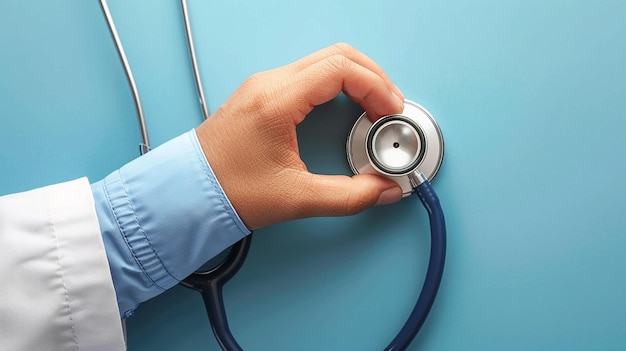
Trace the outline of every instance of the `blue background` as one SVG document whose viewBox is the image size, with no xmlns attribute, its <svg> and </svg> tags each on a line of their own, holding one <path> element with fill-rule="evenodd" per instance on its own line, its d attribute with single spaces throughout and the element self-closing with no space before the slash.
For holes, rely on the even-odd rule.
<svg viewBox="0 0 626 351">
<path fill-rule="evenodd" d="M 435 183 L 448 217 L 449 247 L 445 276 L 436 305 L 410 350 L 626 350 L 626 227 L 624 220 L 626 185 L 626 1 L 608 1 L 343 1 L 293 2 L 277 1 L 189 1 L 199 59 L 209 105 L 216 109 L 248 75 L 287 63 L 335 42 L 347 41 L 376 60 L 408 97 L 429 109 L 442 127 L 447 147 L 444 164 Z M 240 273 L 225 287 L 225 298 L 233 331 L 245 350 L 381 350 L 401 327 L 420 289 L 427 261 L 429 240 L 425 214 L 415 198 L 351 217 L 306 219 L 265 228 L 256 232 L 249 258 Z M 0 195 L 83 176 L 95 181 L 138 155 L 139 135 L 132 98 L 97 1 L 12 1 L 0 1 Z M 153 145 L 157 145 L 201 123 L 178 1 L 109 1 L 141 93 Z M 177 287 L 142 305 L 128 322 L 129 350 L 217 350 L 198 293 Z M 303 159 L 314 172 L 348 173 L 343 142 L 360 108 L 341 97 L 315 110 L 299 129 Z"/>
</svg>

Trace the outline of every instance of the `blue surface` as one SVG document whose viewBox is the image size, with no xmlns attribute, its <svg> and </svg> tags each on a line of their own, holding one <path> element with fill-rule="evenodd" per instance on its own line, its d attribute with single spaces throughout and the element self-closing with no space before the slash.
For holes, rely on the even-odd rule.
<svg viewBox="0 0 626 351">
<path fill-rule="evenodd" d="M 446 159 L 435 184 L 448 218 L 448 258 L 442 289 L 429 318 L 410 350 L 626 350 L 626 254 L 625 200 L 626 154 L 626 2 L 620 1 L 397 1 L 241 2 L 189 1 L 208 102 L 214 110 L 252 73 L 282 65 L 336 41 L 347 41 L 374 58 L 409 97 L 428 108 L 438 121 L 446 139 Z M 382 350 L 403 323 L 418 294 L 428 258 L 427 217 L 416 198 L 347 218 L 318 218 L 286 223 L 257 231 L 248 261 L 224 292 L 234 334 L 246 350 Z M 86 175 L 95 181 L 136 156 L 139 137 L 132 99 L 97 1 L 0 1 L 0 195 Z M 154 146 L 202 122 L 193 84 L 178 1 L 109 1 L 141 92 Z M 178 287 L 143 305 L 128 323 L 130 350 L 216 350 L 199 294 Z M 349 173 L 343 150 L 347 132 L 360 110 L 342 97 L 316 110 L 300 129 L 302 155 L 315 172 Z"/>
</svg>

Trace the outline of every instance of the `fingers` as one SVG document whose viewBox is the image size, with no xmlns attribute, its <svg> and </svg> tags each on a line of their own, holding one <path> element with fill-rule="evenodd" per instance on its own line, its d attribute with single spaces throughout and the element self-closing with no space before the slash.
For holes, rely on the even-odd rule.
<svg viewBox="0 0 626 351">
<path fill-rule="evenodd" d="M 402 100 L 404 100 L 404 95 L 397 86 L 393 84 L 382 68 L 375 63 L 372 59 L 360 52 L 348 44 L 344 43 L 338 43 L 320 50 L 288 65 L 287 67 L 295 72 L 299 72 L 313 65 L 336 55 L 343 56 L 380 76 L 391 91 L 395 94 Z"/>
<path fill-rule="evenodd" d="M 358 103 L 374 118 L 389 114 L 400 113 L 404 107 L 403 96 L 378 65 L 366 56 L 346 45 L 340 44 L 320 51 L 290 65 L 253 75 L 197 130 L 201 146 L 229 200 L 248 228 L 254 229 L 292 219 L 315 216 L 334 216 L 354 214 L 372 206 L 398 201 L 402 196 L 402 191 L 396 183 L 386 178 L 374 175 L 340 176 L 315 175 L 308 172 L 299 156 L 295 125 L 301 122 L 313 107 L 333 99 L 342 91 Z"/>
<path fill-rule="evenodd" d="M 291 101 L 298 101 L 307 106 L 309 112 L 312 107 L 326 102 L 337 96 L 342 91 L 359 104 L 374 118 L 389 114 L 400 113 L 403 109 L 404 103 L 403 98 L 399 97 L 386 82 L 384 77 L 342 55 L 337 54 L 325 58 L 306 67 L 293 76 L 292 86 L 300 88 L 291 89 L 286 93 Z"/>
<path fill-rule="evenodd" d="M 370 174 L 362 174 L 351 177 L 345 176 L 334 176 L 310 174 L 311 179 L 308 183 L 308 192 L 302 192 L 302 196 L 300 209 L 305 216 L 340 216 L 353 215 L 373 206 L 384 205 L 399 201 L 402 197 L 402 190 L 396 183 L 383 177 Z"/>
</svg>

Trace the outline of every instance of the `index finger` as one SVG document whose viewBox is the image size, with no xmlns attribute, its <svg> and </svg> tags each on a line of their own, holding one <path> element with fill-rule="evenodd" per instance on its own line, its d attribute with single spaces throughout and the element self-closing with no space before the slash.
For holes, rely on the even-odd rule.
<svg viewBox="0 0 626 351">
<path fill-rule="evenodd" d="M 350 60 L 368 69 L 381 77 L 390 90 L 394 92 L 401 100 L 404 100 L 404 95 L 400 90 L 390 79 L 383 69 L 370 58 L 347 43 L 337 43 L 333 45 L 317 51 L 299 60 L 287 65 L 285 67 L 294 71 L 295 72 L 299 72 L 313 65 L 336 55 L 344 56 Z"/>
<path fill-rule="evenodd" d="M 294 75 L 287 75 L 291 78 L 288 86 L 293 87 L 284 92 L 286 98 L 290 101 L 295 101 L 300 108 L 300 113 L 297 117 L 296 123 L 300 123 L 313 107 L 329 101 L 338 95 L 342 91 L 352 99 L 361 105 L 373 119 L 389 114 L 401 113 L 404 107 L 404 101 L 393 92 L 383 77 L 363 66 L 341 55 L 334 55 L 305 67 Z"/>
</svg>

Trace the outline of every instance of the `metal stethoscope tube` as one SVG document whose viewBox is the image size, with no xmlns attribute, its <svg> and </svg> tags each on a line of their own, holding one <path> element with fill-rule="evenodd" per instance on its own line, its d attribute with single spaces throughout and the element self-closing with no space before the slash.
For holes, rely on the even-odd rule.
<svg viewBox="0 0 626 351">
<path fill-rule="evenodd" d="M 106 0 L 100 0 L 100 4 L 115 45 L 132 93 L 140 128 L 142 143 L 140 146 L 140 153 L 143 155 L 151 149 L 140 97 L 138 90 L 128 59 L 126 55 Z M 204 119 L 208 119 L 210 112 L 205 97 L 199 69 L 193 40 L 192 31 L 188 8 L 186 0 L 181 0 L 181 5 L 188 47 L 197 91 L 201 106 Z"/>
<path fill-rule="evenodd" d="M 132 92 L 141 133 L 142 142 L 140 145 L 140 154 L 142 155 L 146 153 L 150 150 L 150 144 L 145 120 L 138 90 L 126 55 L 115 25 L 109 10 L 106 0 L 100 0 L 101 7 L 107 22 L 108 27 L 113 38 L 120 60 L 121 61 L 130 87 Z"/>
<path fill-rule="evenodd" d="M 427 111 L 411 101 L 406 101 L 404 114 L 384 117 L 372 124 L 364 113 L 357 121 L 350 134 L 347 146 L 348 160 L 354 173 L 374 173 L 384 175 L 399 183 L 406 197 L 415 192 L 428 213 L 431 230 L 431 250 L 428 269 L 421 293 L 407 321 L 385 351 L 405 350 L 420 330 L 433 304 L 440 285 L 444 267 L 446 248 L 446 231 L 444 215 L 438 198 L 428 179 L 432 179 L 439 169 L 443 156 L 443 141 L 439 128 Z M 247 255 L 252 237 L 251 233 L 233 246 L 225 259 L 216 267 L 208 271 L 194 273 L 182 281 L 181 285 L 199 291 L 202 295 L 213 331 L 222 349 L 228 351 L 242 351 L 229 328 L 222 293 L 223 287 L 240 269 Z M 144 154 L 150 150 L 150 145 L 139 93 L 126 56 L 106 1 L 100 0 L 101 6 L 132 92 L 141 132 L 140 154 Z M 188 8 L 186 0 L 181 0 L 184 23 L 195 82 L 204 119 L 210 117 L 202 86 L 193 40 Z M 426 169 L 425 174 L 417 169 Z"/>
<path fill-rule="evenodd" d="M 185 26 L 187 41 L 195 80 L 196 86 L 197 91 L 202 109 L 203 115 L 205 120 L 209 118 L 210 112 L 206 101 L 203 87 L 198 66 L 192 32 L 191 23 L 189 17 L 189 13 L 187 4 L 187 0 L 181 0 L 181 4 Z"/>
</svg>

